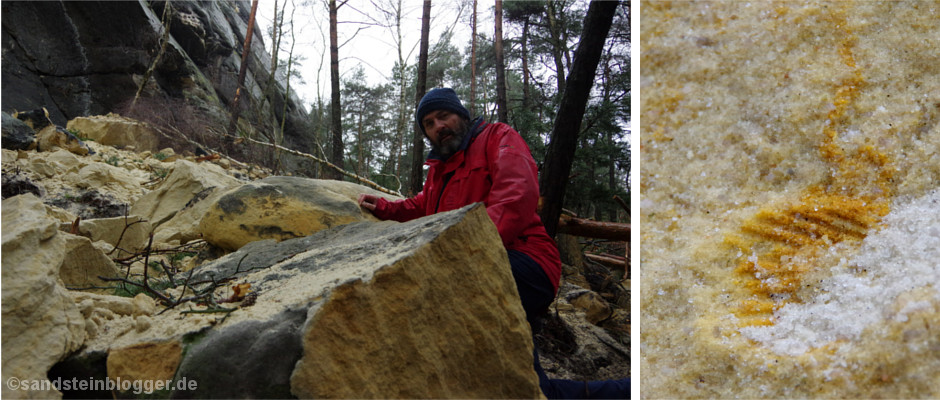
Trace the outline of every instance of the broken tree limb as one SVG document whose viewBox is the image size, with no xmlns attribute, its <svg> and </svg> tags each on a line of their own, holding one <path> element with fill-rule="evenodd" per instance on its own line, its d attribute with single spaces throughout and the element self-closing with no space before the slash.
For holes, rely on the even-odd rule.
<svg viewBox="0 0 940 400">
<path fill-rule="evenodd" d="M 623 199 L 616 195 L 614 195 L 613 198 L 627 213 L 629 216 L 630 212 L 630 209 L 628 205 Z"/>
<path fill-rule="evenodd" d="M 248 65 L 248 59 L 250 52 L 255 21 L 255 17 L 258 4 L 258 0 L 253 0 L 248 23 L 241 59 L 238 78 L 235 95 L 232 104 L 232 114 L 228 132 L 233 135 L 236 133 L 237 121 L 239 117 L 240 111 L 238 106 L 243 87 Z"/>
<path fill-rule="evenodd" d="M 600 239 L 605 239 L 630 242 L 631 225 L 626 223 L 604 222 L 572 217 L 563 214 L 559 219 L 558 230 L 561 233 L 565 233 L 571 235 L 595 238 Z"/>
<path fill-rule="evenodd" d="M 610 258 L 616 260 L 621 263 L 625 262 L 626 260 L 624 257 L 607 253 L 597 253 L 598 256 Z"/>
<path fill-rule="evenodd" d="M 586 253 L 583 255 L 588 259 L 594 261 L 603 265 L 609 268 L 614 268 L 626 270 L 627 266 L 626 258 L 619 257 L 607 255 L 602 255 Z"/>
<path fill-rule="evenodd" d="M 237 140 L 248 141 L 252 143 L 270 147 L 301 157 L 313 160 L 337 171 L 363 184 L 371 187 L 379 191 L 396 196 L 403 197 L 401 193 L 386 188 L 370 180 L 348 172 L 329 162 L 316 156 L 287 148 L 282 146 L 260 141 L 250 138 L 241 138 L 216 130 L 210 128 L 210 131 L 221 137 L 226 137 Z M 214 154 L 218 154 L 242 168 L 247 168 L 249 165 L 225 155 L 205 144 L 194 141 L 178 130 L 173 131 L 180 138 L 193 145 L 203 147 Z M 172 139 L 175 138 L 159 127 L 147 124 L 163 136 Z"/>
<path fill-rule="evenodd" d="M 274 148 L 297 156 L 311 159 L 329 167 L 343 175 L 347 176 L 371 187 L 379 191 L 401 197 L 401 193 L 390 190 L 370 180 L 346 171 L 330 162 L 319 158 L 311 154 L 305 153 L 274 144 L 260 141 L 249 138 L 243 138 L 246 140 L 253 143 Z"/>
</svg>

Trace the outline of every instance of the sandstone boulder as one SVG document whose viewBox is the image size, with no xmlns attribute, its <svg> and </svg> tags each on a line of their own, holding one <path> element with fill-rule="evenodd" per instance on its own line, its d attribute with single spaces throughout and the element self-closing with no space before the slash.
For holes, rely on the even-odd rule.
<svg viewBox="0 0 940 400">
<path fill-rule="evenodd" d="M 56 369 L 57 377 L 84 376 L 96 373 L 141 379 L 172 378 L 197 382 L 197 390 L 174 390 L 170 396 L 191 398 L 224 397 L 462 398 L 540 398 L 537 378 L 532 368 L 531 337 L 499 235 L 481 204 L 401 224 L 393 222 L 359 222 L 325 230 L 307 237 L 280 241 L 268 240 L 252 242 L 237 251 L 195 269 L 191 281 L 203 281 L 186 292 L 207 292 L 217 305 L 210 308 L 189 303 L 151 316 L 114 315 L 95 324 L 96 335 L 79 354 Z M 249 295 L 239 299 L 233 288 L 250 286 Z M 144 317 L 151 319 L 148 330 L 136 328 Z M 83 310 L 97 309 L 83 300 Z M 212 287 L 211 281 L 227 283 Z"/>
<path fill-rule="evenodd" d="M 144 194 L 144 190 L 141 185 L 147 180 L 147 174 L 142 171 L 132 171 L 114 166 L 85 157 L 81 157 L 64 149 L 59 149 L 51 153 L 44 153 L 28 152 L 28 158 L 16 161 L 18 165 L 22 165 L 31 172 L 44 180 L 43 185 L 53 197 L 57 196 L 80 197 L 75 192 L 92 192 L 101 197 L 108 197 L 115 203 L 128 205 L 134 202 Z"/>
<path fill-rule="evenodd" d="M 54 151 L 61 148 L 67 150 L 72 153 L 80 155 L 88 155 L 90 151 L 89 147 L 80 139 L 67 130 L 55 125 L 49 125 L 42 129 L 36 133 L 37 143 L 37 150 L 42 151 Z"/>
<path fill-rule="evenodd" d="M 154 243 L 158 243 L 178 245 L 202 238 L 202 234 L 199 228 L 200 222 L 214 203 L 222 196 L 230 192 L 233 188 L 225 188 L 211 187 L 199 193 L 170 219 L 157 227 L 154 231 Z"/>
<path fill-rule="evenodd" d="M 570 292 L 566 296 L 566 300 L 577 309 L 585 313 L 585 317 L 588 322 L 597 325 L 598 323 L 611 317 L 613 313 L 612 307 L 597 293 L 589 290 L 579 290 Z"/>
<path fill-rule="evenodd" d="M 89 163 L 84 166 L 76 173 L 67 173 L 61 177 L 62 181 L 74 188 L 93 191 L 111 196 L 127 205 L 132 203 L 143 195 L 144 191 L 140 184 L 143 180 L 137 175 L 133 174 L 122 168 L 115 167 L 104 163 Z"/>
<path fill-rule="evenodd" d="M 20 120 L 11 116 L 3 111 L 2 116 L 2 149 L 19 150 L 27 150 L 34 147 L 35 139 L 35 133 L 27 124 Z"/>
<path fill-rule="evenodd" d="M 201 219 L 199 230 L 206 241 L 223 249 L 235 250 L 253 241 L 268 239 L 282 240 L 306 236 L 321 230 L 358 221 L 378 221 L 370 212 L 361 209 L 357 202 L 358 193 L 367 193 L 388 196 L 369 188 L 348 182 L 329 180 L 318 180 L 296 177 L 269 177 L 240 187 L 219 198 L 209 209 L 207 214 Z"/>
<path fill-rule="evenodd" d="M 48 126 L 54 124 L 50 117 L 48 110 L 43 107 L 30 110 L 31 111 L 14 111 L 12 116 L 25 124 L 35 132 L 38 132 Z"/>
<path fill-rule="evenodd" d="M 59 269 L 59 276 L 66 288 L 84 289 L 108 287 L 112 284 L 99 278 L 104 277 L 111 278 L 119 276 L 120 272 L 114 262 L 100 250 L 93 245 L 91 240 L 86 237 L 61 232 L 58 234 L 64 237 L 64 243 L 65 257 Z"/>
<path fill-rule="evenodd" d="M 116 257 L 125 257 L 131 254 L 139 252 L 146 248 L 152 228 L 150 223 L 138 216 L 133 216 L 90 219 L 81 220 L 78 225 L 76 234 L 86 237 L 94 241 L 103 241 L 119 249 L 116 253 Z M 59 229 L 67 231 L 71 228 L 71 224 L 62 224 Z"/>
<path fill-rule="evenodd" d="M 56 221 L 46 215 L 45 207 L 37 197 L 27 194 L 3 200 L 2 207 L 3 228 L 2 233 L 2 364 L 3 382 L 8 383 L 9 379 L 32 380 L 46 379 L 46 374 L 50 367 L 81 346 L 85 338 L 84 319 L 59 279 L 59 268 L 66 254 L 64 248 L 62 235 L 58 234 Z M 5 383 L 2 390 L 4 398 L 57 398 L 62 395 L 55 391 L 18 390 Z"/>
<path fill-rule="evenodd" d="M 174 162 L 180 158 L 180 154 L 179 156 L 174 149 L 170 147 L 165 148 L 161 149 L 152 155 L 154 158 L 162 162 L 170 163 Z"/>
<path fill-rule="evenodd" d="M 101 144 L 122 148 L 131 146 L 140 151 L 145 150 L 156 151 L 159 145 L 159 134 L 149 126 L 139 121 L 113 114 L 73 118 L 68 122 L 67 129 L 80 132 L 87 137 Z"/>
<path fill-rule="evenodd" d="M 138 344 L 130 347 L 110 350 L 106 363 L 109 378 L 115 381 L 119 379 L 131 381 L 138 380 L 157 380 L 164 381 L 173 379 L 182 356 L 183 345 L 175 339 L 170 341 Z"/>
<path fill-rule="evenodd" d="M 153 128 L 139 121 L 113 114 L 79 117 L 70 120 L 67 125 L 68 129 L 80 132 L 85 136 L 101 144 L 114 146 L 120 148 L 131 146 L 139 151 L 157 151 L 159 144 L 159 135 Z"/>
<path fill-rule="evenodd" d="M 90 163 L 80 158 L 73 153 L 63 149 L 53 152 L 47 156 L 42 157 L 37 154 L 30 158 L 31 163 L 41 161 L 49 164 L 53 171 L 49 176 L 56 174 L 76 173 Z"/>
<path fill-rule="evenodd" d="M 178 211 L 182 209 L 199 194 L 210 188 L 217 187 L 231 187 L 243 183 L 228 175 L 221 167 L 207 163 L 196 164 L 185 160 L 179 160 L 171 164 L 172 170 L 161 184 L 153 190 L 140 198 L 131 208 L 131 214 L 141 216 L 148 220 L 154 227 L 158 226 L 172 218 Z"/>
</svg>

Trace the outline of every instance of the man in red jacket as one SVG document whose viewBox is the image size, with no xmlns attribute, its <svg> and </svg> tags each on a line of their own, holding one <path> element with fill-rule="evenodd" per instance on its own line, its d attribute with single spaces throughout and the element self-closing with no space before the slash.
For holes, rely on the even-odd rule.
<svg viewBox="0 0 940 400">
<path fill-rule="evenodd" d="M 438 88 L 430 91 L 423 97 L 416 111 L 416 122 L 430 141 L 432 149 L 428 157 L 429 172 L 422 191 L 412 198 L 391 202 L 377 196 L 362 194 L 359 198 L 360 205 L 381 219 L 404 222 L 439 212 L 449 211 L 477 202 L 483 202 L 488 214 L 495 224 L 508 254 L 511 268 L 527 318 L 534 333 L 539 329 L 539 317 L 553 301 L 558 288 L 561 272 L 561 262 L 555 242 L 547 233 L 536 211 L 539 195 L 537 167 L 525 141 L 515 130 L 503 123 L 488 123 L 479 117 L 473 120 L 452 89 Z M 548 379 L 539 365 L 538 356 L 534 355 L 541 388 L 548 398 L 578 398 L 589 392 L 597 395 L 628 398 L 628 382 L 593 382 L 589 383 Z"/>
</svg>

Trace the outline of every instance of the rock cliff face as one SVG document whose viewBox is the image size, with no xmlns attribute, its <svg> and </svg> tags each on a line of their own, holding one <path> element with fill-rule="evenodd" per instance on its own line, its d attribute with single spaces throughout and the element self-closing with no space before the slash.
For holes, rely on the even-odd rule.
<svg viewBox="0 0 940 400">
<path fill-rule="evenodd" d="M 648 398 L 809 398 L 934 398 L 940 396 L 940 291 L 938 182 L 940 177 L 940 59 L 935 49 L 940 32 L 938 4 L 918 2 L 861 2 L 741 3 L 648 2 L 642 5 L 642 259 L 642 393 Z"/>
<path fill-rule="evenodd" d="M 3 1 L 2 6 L 2 94 L 4 111 L 25 111 L 45 107 L 56 124 L 64 126 L 67 120 L 82 116 L 101 115 L 114 111 L 133 98 L 141 81 L 160 49 L 163 29 L 162 17 L 167 4 L 171 5 L 169 43 L 145 88 L 144 96 L 174 99 L 190 104 L 211 116 L 219 126 L 226 126 L 236 87 L 241 54 L 251 2 L 180 1 L 166 2 L 140 0 L 95 2 L 77 1 Z M 289 147 L 308 152 L 310 141 L 303 128 L 305 112 L 296 97 L 285 99 L 284 83 L 276 81 L 268 99 L 275 113 L 262 118 L 262 126 L 272 120 L 279 121 L 287 100 L 285 139 Z M 257 30 L 253 36 L 243 107 L 253 101 L 261 101 L 269 81 L 270 56 L 265 52 L 261 32 Z"/>
</svg>

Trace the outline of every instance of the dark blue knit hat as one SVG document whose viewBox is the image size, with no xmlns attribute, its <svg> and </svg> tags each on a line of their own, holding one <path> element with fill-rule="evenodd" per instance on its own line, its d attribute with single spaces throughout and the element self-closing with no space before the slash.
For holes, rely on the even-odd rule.
<svg viewBox="0 0 940 400">
<path fill-rule="evenodd" d="M 436 88 L 429 91 L 420 101 L 415 114 L 415 120 L 422 132 L 427 135 L 421 122 L 424 116 L 433 111 L 440 110 L 446 110 L 457 114 L 468 120 L 470 119 L 469 111 L 463 106 L 454 90 L 450 88 Z"/>
</svg>

